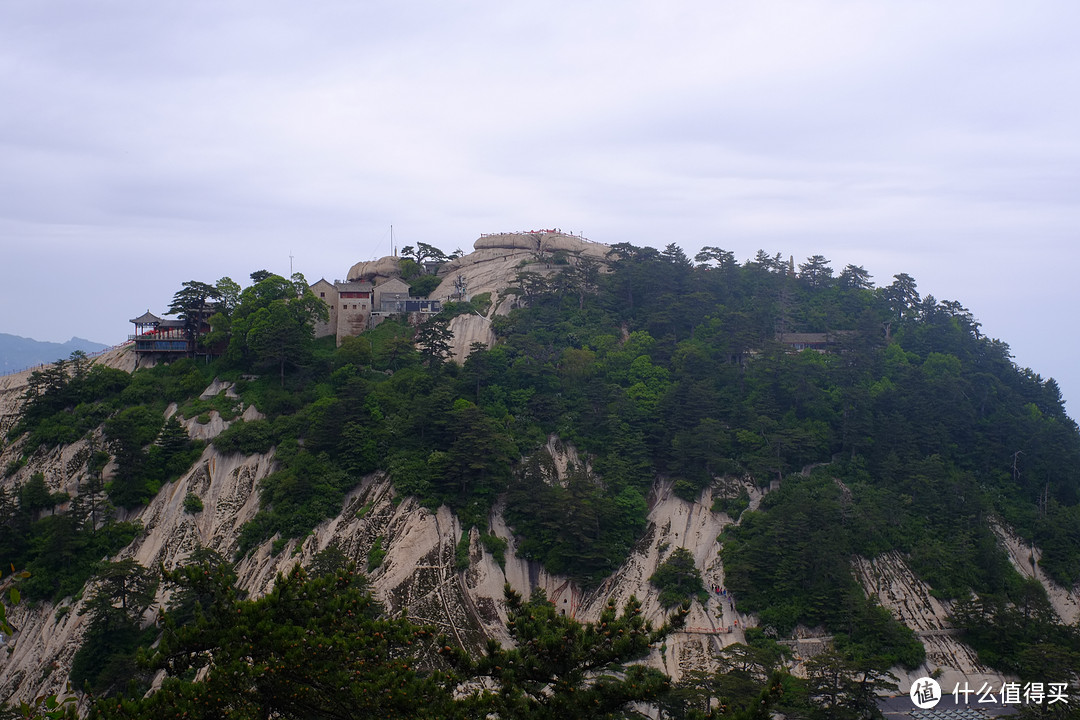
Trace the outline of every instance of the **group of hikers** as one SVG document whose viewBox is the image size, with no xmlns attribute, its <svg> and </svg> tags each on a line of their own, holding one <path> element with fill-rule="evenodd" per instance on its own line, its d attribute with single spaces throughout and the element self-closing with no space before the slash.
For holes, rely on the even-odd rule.
<svg viewBox="0 0 1080 720">
<path fill-rule="evenodd" d="M 716 594 L 721 603 L 721 610 L 718 616 L 721 620 L 724 617 L 723 606 L 725 599 L 729 608 L 734 612 L 734 596 L 730 594 L 726 588 L 718 584 L 712 584 L 710 588 L 712 592 Z M 738 618 L 733 621 L 733 627 L 738 627 Z M 731 630 L 725 628 L 726 632 Z"/>
</svg>

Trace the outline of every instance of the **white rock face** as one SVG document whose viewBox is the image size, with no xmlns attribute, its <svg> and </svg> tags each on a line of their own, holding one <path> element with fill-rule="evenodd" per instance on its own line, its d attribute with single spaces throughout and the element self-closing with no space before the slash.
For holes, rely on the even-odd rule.
<svg viewBox="0 0 1080 720">
<path fill-rule="evenodd" d="M 0 376 L 0 433 L 6 434 L 9 429 L 16 423 L 23 404 L 22 396 L 26 390 L 31 370 Z"/>
<path fill-rule="evenodd" d="M 971 684 L 980 686 L 985 681 L 999 686 L 1004 676 L 978 663 L 975 652 L 957 639 L 948 617 L 952 609 L 952 603 L 940 600 L 932 596 L 928 585 L 915 576 L 900 553 L 892 552 L 871 560 L 857 557 L 854 562 L 855 573 L 866 593 L 877 597 L 879 602 L 916 633 L 926 650 L 926 664 L 911 672 L 905 672 L 898 667 L 893 670 L 898 677 L 901 692 L 906 692 L 914 680 L 940 670 L 938 680 L 942 687 L 952 688 L 957 682 L 967 681 Z"/>
<path fill-rule="evenodd" d="M 237 530 L 242 523 L 253 516 L 258 507 L 256 484 L 272 468 L 272 455 L 238 456 L 222 456 L 210 447 L 186 476 L 165 486 L 148 506 L 121 519 L 142 521 L 146 532 L 118 554 L 117 559 L 132 558 L 150 569 L 162 563 L 171 568 L 184 559 L 198 543 L 217 550 L 228 556 L 235 551 Z M 20 631 L 9 646 L 15 648 L 11 655 L 0 654 L 0 688 L 24 699 L 63 690 L 72 659 L 85 628 L 84 617 L 77 615 L 83 604 L 66 597 L 56 606 L 46 603 L 34 608 L 26 604 L 15 607 L 10 620 Z M 182 508 L 183 497 L 190 491 L 199 494 L 205 509 L 197 515 L 186 514 Z"/>
<path fill-rule="evenodd" d="M 711 512 L 712 493 L 707 489 L 697 502 L 690 503 L 674 495 L 670 483 L 659 483 L 650 499 L 649 524 L 642 539 L 626 563 L 607 580 L 581 600 L 582 610 L 577 614 L 581 619 L 596 620 L 610 596 L 621 606 L 633 595 L 642 601 L 642 612 L 655 626 L 662 624 L 669 612 L 659 604 L 659 592 L 649 582 L 649 576 L 680 546 L 690 551 L 701 574 L 706 588 L 725 585 L 724 571 L 719 555 L 718 535 L 731 520 L 725 514 Z M 665 651 L 655 649 L 647 662 L 677 679 L 689 669 L 712 669 L 714 653 L 729 644 L 745 641 L 744 627 L 756 625 L 756 619 L 740 612 L 728 597 L 711 592 L 705 605 L 696 600 L 692 603 L 684 629 L 667 637 Z"/>
<path fill-rule="evenodd" d="M 566 266 L 551 264 L 551 252 L 564 252 L 570 255 L 589 257 L 605 263 L 609 246 L 592 242 L 571 235 L 544 232 L 540 233 L 511 233 L 483 236 L 474 243 L 474 252 L 456 259 L 444 265 L 440 273 L 444 279 L 429 298 L 446 301 L 455 291 L 455 283 L 461 278 L 465 279 L 470 297 L 490 292 L 492 302 L 485 319 L 475 315 L 462 315 L 451 319 L 450 328 L 454 335 L 453 349 L 455 360 L 460 363 L 467 357 L 472 343 L 479 342 L 489 346 L 496 340 L 490 328 L 490 318 L 509 313 L 515 296 L 504 292 L 514 281 L 518 271 L 528 271 L 550 276 Z"/>
<path fill-rule="evenodd" d="M 486 348 L 494 344 L 495 336 L 489 319 L 471 314 L 464 314 L 456 316 L 450 320 L 449 328 L 453 335 L 453 340 L 451 344 L 452 359 L 459 363 L 463 363 L 471 351 L 474 343 L 480 343 Z"/>
<path fill-rule="evenodd" d="M 479 649 L 490 635 L 507 642 L 502 588 L 508 582 L 525 596 L 542 587 L 557 607 L 582 620 L 597 620 L 610 595 L 621 605 L 633 594 L 642 600 L 648 619 L 660 624 L 665 614 L 648 579 L 661 561 L 677 547 L 691 548 L 708 581 L 723 582 L 715 539 L 727 518 L 710 512 L 708 495 L 699 503 L 686 503 L 663 488 L 655 496 L 646 538 L 624 567 L 604 584 L 589 592 L 515 555 L 515 540 L 498 509 L 490 517 L 493 531 L 508 542 L 505 570 L 481 546 L 475 529 L 470 544 L 471 567 L 464 571 L 455 570 L 455 548 L 463 531 L 457 519 L 445 506 L 432 513 L 412 499 L 397 500 L 386 475 L 366 476 L 346 498 L 341 515 L 321 525 L 303 541 L 291 540 L 277 556 L 271 555 L 269 541 L 238 563 L 239 584 L 257 597 L 270 589 L 276 576 L 298 562 L 306 562 L 334 541 L 363 568 L 375 540 L 381 537 L 386 559 L 370 574 L 374 591 L 392 613 L 404 609 L 414 621 L 435 625 L 466 648 Z M 142 521 L 146 532 L 117 556 L 133 558 L 146 567 L 175 567 L 199 544 L 230 556 L 235 552 L 238 529 L 258 511 L 257 484 L 274 470 L 273 454 L 248 456 L 219 454 L 211 445 L 185 477 L 164 487 L 150 505 L 124 519 Z M 17 607 L 10 618 L 20 629 L 11 655 L 0 655 L 0 688 L 24 698 L 63 690 L 69 665 L 85 627 L 78 613 L 82 603 L 64 599 L 58 606 Z M 718 628 L 747 620 L 711 598 L 706 608 L 694 603 L 687 631 L 669 638 L 664 655 L 657 650 L 650 662 L 678 676 L 682 669 L 707 660 L 708 650 L 741 638 L 741 631 L 719 635 Z M 552 438 L 556 467 L 566 468 L 576 452 Z M 205 510 L 193 515 L 183 512 L 182 503 L 188 491 L 200 496 Z"/>
<path fill-rule="evenodd" d="M 995 523 L 992 527 L 1008 554 L 1011 562 L 1018 572 L 1025 576 L 1037 579 L 1046 590 L 1052 606 L 1059 617 L 1066 624 L 1075 624 L 1080 621 L 1080 590 L 1076 587 L 1069 589 L 1061 587 L 1048 577 L 1038 564 L 1041 558 L 1041 551 L 1036 547 L 1026 542 L 1002 525 Z"/>
</svg>

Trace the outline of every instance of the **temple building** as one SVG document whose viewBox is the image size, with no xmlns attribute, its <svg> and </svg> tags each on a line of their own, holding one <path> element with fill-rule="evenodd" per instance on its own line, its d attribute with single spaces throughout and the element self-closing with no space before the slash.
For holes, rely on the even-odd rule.
<svg viewBox="0 0 1080 720">
<path fill-rule="evenodd" d="M 135 341 L 135 353 L 151 353 L 190 354 L 193 349 L 193 341 L 188 335 L 185 329 L 186 325 L 183 320 L 170 320 L 159 318 L 148 311 L 144 314 L 128 321 L 135 325 L 135 333 L 127 338 Z"/>
<path fill-rule="evenodd" d="M 329 318 L 327 322 L 316 323 L 315 337 L 335 336 L 339 346 L 346 337 L 355 336 L 377 325 L 391 315 L 406 314 L 413 322 L 421 322 L 425 317 L 441 312 L 441 301 L 412 297 L 409 293 L 409 285 L 399 277 L 383 277 L 375 276 L 368 279 L 355 278 L 344 281 L 336 280 L 332 283 L 323 278 L 312 284 L 310 289 L 329 307 Z"/>
</svg>

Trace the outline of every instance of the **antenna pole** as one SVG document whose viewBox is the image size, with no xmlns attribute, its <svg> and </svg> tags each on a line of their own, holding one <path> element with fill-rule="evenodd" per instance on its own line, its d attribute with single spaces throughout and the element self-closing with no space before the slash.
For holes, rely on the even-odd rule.
<svg viewBox="0 0 1080 720">
<path fill-rule="evenodd" d="M 293 262 L 294 256 L 290 253 L 289 257 L 290 259 L 290 278 L 294 273 L 293 266 Z"/>
</svg>

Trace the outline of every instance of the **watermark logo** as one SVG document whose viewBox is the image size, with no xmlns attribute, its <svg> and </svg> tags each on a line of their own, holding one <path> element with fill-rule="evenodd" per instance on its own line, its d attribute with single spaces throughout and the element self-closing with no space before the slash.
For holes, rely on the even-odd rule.
<svg viewBox="0 0 1080 720">
<path fill-rule="evenodd" d="M 1053 705 L 1059 703 L 1066 705 L 1070 703 L 1070 692 L 1068 683 L 1058 682 L 1029 682 L 1022 684 L 1015 682 L 1003 682 L 998 690 L 989 682 L 982 682 L 978 689 L 966 682 L 956 683 L 952 691 L 952 705 L 957 707 L 975 704 L 986 704 L 999 706 L 1022 705 Z M 932 709 L 944 699 L 940 685 L 934 679 L 924 676 L 913 682 L 910 688 L 909 695 L 912 702 L 918 709 Z"/>
<path fill-rule="evenodd" d="M 1058 703 L 1069 704 L 1068 683 L 1027 682 L 1022 685 L 1016 682 L 1003 682 L 999 693 L 995 693 L 994 687 L 985 681 L 977 691 L 965 681 L 962 686 L 958 682 L 952 692 L 955 704 L 969 705 L 974 694 L 977 703 L 983 703 L 1007 705 L 1017 705 L 1021 704 L 1040 705 L 1044 703 L 1051 705 Z"/>
<path fill-rule="evenodd" d="M 912 701 L 919 709 L 927 709 L 934 708 L 940 701 L 942 697 L 941 689 L 937 681 L 929 677 L 923 677 L 912 683 L 909 693 Z"/>
</svg>

